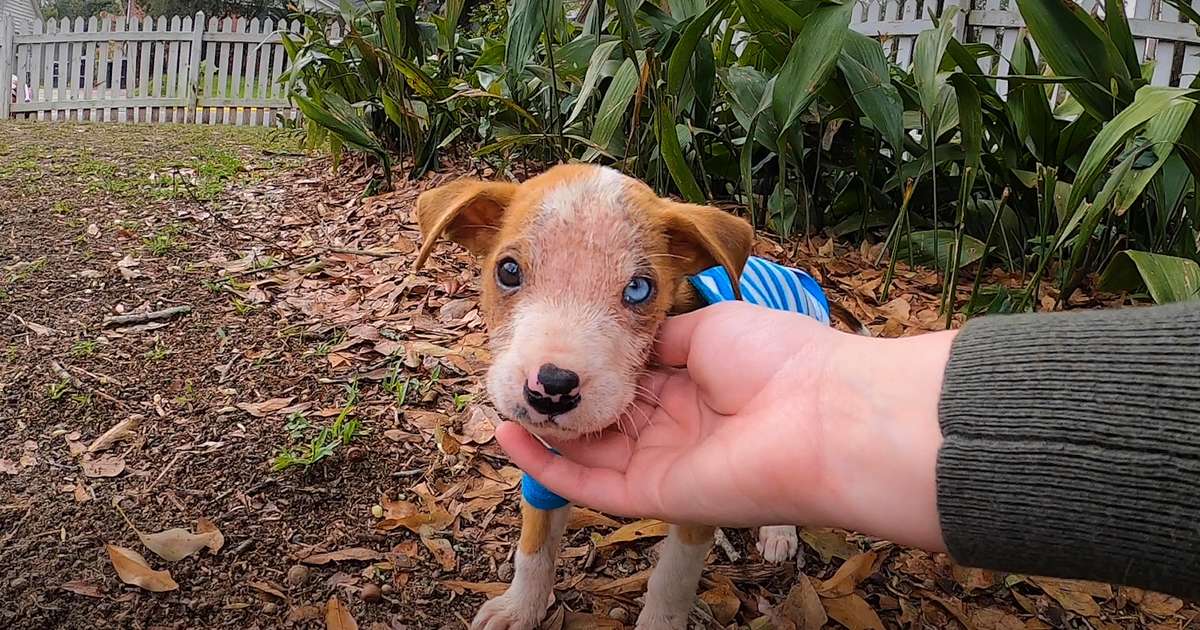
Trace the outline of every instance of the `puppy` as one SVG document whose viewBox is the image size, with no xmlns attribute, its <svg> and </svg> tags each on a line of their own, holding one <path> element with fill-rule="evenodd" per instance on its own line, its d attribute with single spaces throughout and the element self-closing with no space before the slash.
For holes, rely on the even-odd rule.
<svg viewBox="0 0 1200 630">
<path fill-rule="evenodd" d="M 718 209 L 659 198 L 647 185 L 606 167 L 573 164 L 557 166 L 521 184 L 459 180 L 421 194 L 416 211 L 423 243 L 415 266 L 423 266 L 440 236 L 459 243 L 482 260 L 481 308 L 489 329 L 493 360 L 486 379 L 489 396 L 500 413 L 516 420 L 537 436 L 565 440 L 599 432 L 615 422 L 634 400 L 636 383 L 645 369 L 657 329 L 667 315 L 694 310 L 706 304 L 704 293 L 718 289 L 693 280 L 700 273 L 740 279 L 749 257 L 754 230 L 746 221 Z M 522 527 L 510 589 L 485 604 L 472 622 L 472 630 L 528 630 L 536 627 L 547 610 L 555 581 L 555 565 L 570 506 L 527 478 L 523 480 Z M 707 526 L 673 526 L 648 584 L 637 630 L 684 629 L 715 529 Z M 759 529 L 759 549 L 768 561 L 783 561 L 795 555 L 799 541 L 794 525 Z M 829 302 L 822 313 L 811 313 L 828 322 Z M 739 284 L 725 287 L 738 297 Z M 843 308 L 834 314 L 852 318 Z"/>
</svg>

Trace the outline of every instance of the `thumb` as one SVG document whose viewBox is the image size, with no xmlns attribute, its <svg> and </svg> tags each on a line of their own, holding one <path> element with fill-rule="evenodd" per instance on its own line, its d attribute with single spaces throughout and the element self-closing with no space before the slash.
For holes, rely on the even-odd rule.
<svg viewBox="0 0 1200 630">
<path fill-rule="evenodd" d="M 501 446 L 517 466 L 553 492 L 574 502 L 605 512 L 622 516 L 631 515 L 631 502 L 624 474 L 610 469 L 584 466 L 551 452 L 521 426 L 511 421 L 504 421 L 497 427 L 496 437 Z"/>
</svg>

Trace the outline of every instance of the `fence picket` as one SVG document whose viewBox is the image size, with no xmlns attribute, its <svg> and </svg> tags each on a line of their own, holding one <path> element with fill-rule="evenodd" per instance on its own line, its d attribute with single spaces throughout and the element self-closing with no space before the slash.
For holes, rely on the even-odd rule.
<svg viewBox="0 0 1200 630">
<path fill-rule="evenodd" d="M 270 18 L 266 18 L 260 28 L 261 45 L 255 45 L 258 52 L 258 61 L 254 84 L 254 99 L 257 104 L 255 117 L 251 124 L 255 124 L 265 126 L 269 124 L 267 113 L 268 94 L 267 89 L 269 78 L 268 74 L 270 54 L 275 45 L 266 43 L 267 38 L 271 38 L 274 28 L 274 21 Z"/>
<path fill-rule="evenodd" d="M 124 59 L 127 42 L 124 38 L 117 38 L 113 46 L 113 67 L 110 82 L 111 95 L 116 107 L 114 115 L 118 122 L 127 122 L 127 113 L 124 104 L 126 98 L 124 80 Z M 118 16 L 114 21 L 113 33 L 124 33 L 127 29 L 126 19 L 122 16 Z"/>
<path fill-rule="evenodd" d="M 10 74 L 16 74 L 16 68 L 10 68 L 11 62 L 16 56 L 13 51 L 14 45 L 14 28 L 13 23 L 16 18 L 11 16 L 0 16 L 0 80 L 3 80 L 4 94 L 0 99 L 0 119 L 7 119 L 10 114 L 10 100 L 7 93 L 7 88 Z"/>
<path fill-rule="evenodd" d="M 149 87 L 150 60 L 152 56 L 154 40 L 143 40 L 138 43 L 138 78 L 137 93 L 140 98 L 147 100 L 151 98 Z M 147 16 L 142 19 L 141 32 L 153 32 L 155 28 L 151 17 Z M 153 107 L 147 106 L 142 108 L 140 119 L 143 122 L 151 122 L 151 115 Z"/>
</svg>

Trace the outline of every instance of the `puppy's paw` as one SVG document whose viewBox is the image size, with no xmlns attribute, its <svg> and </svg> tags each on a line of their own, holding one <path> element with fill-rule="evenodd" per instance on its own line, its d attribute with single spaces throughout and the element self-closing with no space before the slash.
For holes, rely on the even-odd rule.
<svg viewBox="0 0 1200 630">
<path fill-rule="evenodd" d="M 789 560 L 796 555 L 799 544 L 799 540 L 796 528 L 792 526 L 764 526 L 759 529 L 759 539 L 756 546 L 760 553 L 767 562 L 778 563 Z"/>
<path fill-rule="evenodd" d="M 673 614 L 665 611 L 648 608 L 644 608 L 637 620 L 634 630 L 687 630 L 687 611 Z"/>
<path fill-rule="evenodd" d="M 510 591 L 485 603 L 472 621 L 471 630 L 534 630 L 544 615 L 548 604 L 548 600 L 534 601 L 537 599 L 515 592 Z"/>
</svg>

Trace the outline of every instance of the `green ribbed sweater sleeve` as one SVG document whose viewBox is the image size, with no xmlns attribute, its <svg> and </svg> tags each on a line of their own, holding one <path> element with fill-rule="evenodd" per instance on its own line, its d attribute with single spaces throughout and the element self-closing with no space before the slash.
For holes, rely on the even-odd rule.
<svg viewBox="0 0 1200 630">
<path fill-rule="evenodd" d="M 1023 574 L 1086 579 L 1131 585 L 1200 601 L 1200 301 L 1175 305 L 1102 311 L 984 317 L 968 323 L 955 339 L 945 374 L 939 412 L 944 442 L 937 461 L 938 511 L 950 554 L 961 564 Z"/>
</svg>

